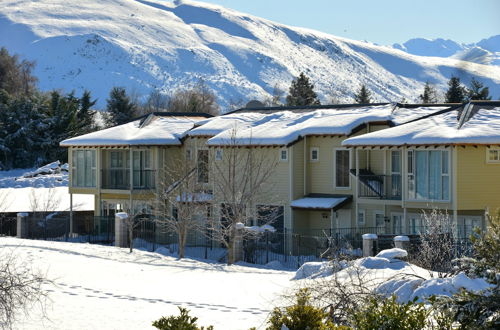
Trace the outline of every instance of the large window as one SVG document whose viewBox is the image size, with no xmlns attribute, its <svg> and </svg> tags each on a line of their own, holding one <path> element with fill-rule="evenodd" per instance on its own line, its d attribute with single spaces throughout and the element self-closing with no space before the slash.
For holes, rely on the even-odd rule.
<svg viewBox="0 0 500 330">
<path fill-rule="evenodd" d="M 349 188 L 350 186 L 349 174 L 350 164 L 350 151 L 345 149 L 335 149 L 335 187 L 340 188 Z"/>
<path fill-rule="evenodd" d="M 153 171 L 151 167 L 151 154 L 150 150 L 134 150 L 132 153 L 133 179 L 133 184 L 134 188 L 152 188 L 154 185 L 154 175 Z"/>
<path fill-rule="evenodd" d="M 96 150 L 73 150 L 72 155 L 72 187 L 96 187 Z"/>
<path fill-rule="evenodd" d="M 449 200 L 449 152 L 445 150 L 437 150 L 429 151 L 408 151 L 408 191 L 410 199 L 423 200 Z"/>
</svg>

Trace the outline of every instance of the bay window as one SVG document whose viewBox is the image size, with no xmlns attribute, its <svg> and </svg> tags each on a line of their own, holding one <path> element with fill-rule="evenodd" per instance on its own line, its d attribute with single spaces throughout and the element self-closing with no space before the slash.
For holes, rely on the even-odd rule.
<svg viewBox="0 0 500 330">
<path fill-rule="evenodd" d="M 410 150 L 407 155 L 408 165 L 408 195 L 409 199 L 422 200 L 449 200 L 449 152 L 445 150 Z"/>
<path fill-rule="evenodd" d="M 96 150 L 72 150 L 72 187 L 96 187 Z"/>
</svg>

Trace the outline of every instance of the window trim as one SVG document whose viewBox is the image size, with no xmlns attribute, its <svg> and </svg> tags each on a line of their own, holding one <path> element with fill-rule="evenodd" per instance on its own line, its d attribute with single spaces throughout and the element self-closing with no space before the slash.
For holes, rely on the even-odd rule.
<svg viewBox="0 0 500 330">
<path fill-rule="evenodd" d="M 223 157 L 223 150 L 219 148 L 217 149 L 215 149 L 214 155 L 214 159 L 217 161 L 222 161 Z"/>
<path fill-rule="evenodd" d="M 489 164 L 500 164 L 500 147 L 489 147 L 491 148 L 486 148 L 486 163 Z M 497 153 L 497 160 L 490 160 L 490 158 L 489 156 L 491 151 L 496 151 Z"/>
<path fill-rule="evenodd" d="M 279 151 L 279 158 L 281 162 L 288 162 L 288 149 L 284 148 L 281 148 Z M 285 152 L 285 158 L 281 157 L 283 156 L 283 152 Z"/>
<path fill-rule="evenodd" d="M 319 147 L 311 147 L 310 150 L 310 162 L 318 162 L 320 159 L 319 151 Z M 314 158 L 313 156 L 313 152 L 316 151 L 316 156 L 318 157 Z"/>
<path fill-rule="evenodd" d="M 350 169 L 352 168 L 353 159 L 352 154 L 352 150 L 347 148 L 339 147 L 333 149 L 333 188 L 336 190 L 351 190 L 352 188 L 352 182 L 350 173 Z M 348 151 L 349 153 L 349 160 L 348 177 L 349 185 L 345 187 L 339 186 L 337 186 L 337 174 L 336 176 L 337 168 L 336 162 L 337 158 L 337 151 Z"/>
<path fill-rule="evenodd" d="M 357 215 L 356 218 L 356 225 L 359 226 L 365 226 L 366 224 L 366 210 L 364 209 L 358 209 Z M 359 215 L 362 214 L 362 218 L 363 220 L 361 223 L 359 220 Z"/>
<path fill-rule="evenodd" d="M 98 187 L 97 169 L 97 165 L 98 149 L 90 148 L 78 148 L 76 149 L 72 149 L 71 158 L 71 178 L 70 183 L 72 188 L 81 188 L 94 189 Z M 75 179 L 78 178 L 77 171 L 77 165 L 74 160 L 77 152 L 84 152 L 84 164 L 86 164 L 85 158 L 85 154 L 89 150 L 93 155 L 93 159 L 91 159 L 90 173 L 91 177 L 90 181 L 94 181 L 89 185 L 75 185 Z M 85 168 L 82 170 L 85 172 Z"/>
<path fill-rule="evenodd" d="M 385 228 L 385 215 L 384 211 L 380 210 L 374 210 L 373 213 L 373 227 L 378 228 L 378 227 L 386 229 Z M 382 215 L 383 219 L 383 222 L 381 226 L 378 226 L 377 223 L 377 215 Z"/>
</svg>

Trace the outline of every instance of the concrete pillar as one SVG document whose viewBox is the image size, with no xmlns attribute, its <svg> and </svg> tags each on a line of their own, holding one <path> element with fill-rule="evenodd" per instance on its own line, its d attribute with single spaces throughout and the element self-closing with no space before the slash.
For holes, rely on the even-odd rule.
<svg viewBox="0 0 500 330">
<path fill-rule="evenodd" d="M 364 234 L 363 236 L 362 234 L 363 244 L 363 257 L 375 256 L 377 251 L 378 243 L 378 236 L 375 234 Z"/>
<path fill-rule="evenodd" d="M 19 238 L 28 238 L 28 213 L 17 213 L 17 232 L 16 237 Z"/>
<path fill-rule="evenodd" d="M 239 262 L 237 261 L 243 260 L 244 256 L 243 249 L 243 236 L 244 224 L 240 223 L 235 224 L 235 232 L 233 248 L 234 262 Z"/>
<path fill-rule="evenodd" d="M 115 246 L 120 247 L 128 247 L 128 243 L 127 238 L 128 238 L 127 223 L 129 217 L 127 213 L 123 212 L 120 212 L 115 214 Z"/>
<path fill-rule="evenodd" d="M 395 236 L 393 240 L 394 240 L 394 247 L 402 249 L 408 252 L 409 250 L 410 244 L 410 240 L 408 236 Z"/>
</svg>

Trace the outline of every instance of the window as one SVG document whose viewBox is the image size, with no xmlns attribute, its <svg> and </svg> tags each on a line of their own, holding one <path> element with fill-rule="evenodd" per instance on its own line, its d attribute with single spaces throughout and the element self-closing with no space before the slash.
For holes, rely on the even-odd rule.
<svg viewBox="0 0 500 330">
<path fill-rule="evenodd" d="M 364 225 L 365 223 L 365 210 L 358 210 L 358 214 L 357 221 L 358 225 Z"/>
<path fill-rule="evenodd" d="M 410 219 L 410 234 L 416 235 L 421 233 L 422 229 L 422 221 L 421 217 L 417 216 L 412 216 Z"/>
<path fill-rule="evenodd" d="M 349 168 L 350 170 L 350 151 L 345 149 L 336 149 L 335 152 L 335 188 L 350 188 Z"/>
<path fill-rule="evenodd" d="M 408 193 L 410 199 L 423 200 L 449 200 L 449 152 L 445 150 L 423 151 L 416 151 L 408 152 Z"/>
<path fill-rule="evenodd" d="M 215 152 L 215 160 L 219 160 L 218 161 L 222 160 L 223 154 L 223 153 L 222 149 L 216 149 Z"/>
<path fill-rule="evenodd" d="M 487 149 L 487 163 L 500 163 L 500 149 Z"/>
<path fill-rule="evenodd" d="M 401 195 L 401 152 L 399 151 L 391 151 L 391 170 L 390 185 L 391 191 L 390 189 L 391 196 L 398 197 L 402 196 Z"/>
<path fill-rule="evenodd" d="M 129 170 L 130 166 L 130 152 L 127 150 L 111 150 L 109 153 L 109 169 L 102 171 L 102 182 L 103 188 L 120 189 L 130 189 L 130 174 Z"/>
<path fill-rule="evenodd" d="M 385 229 L 385 217 L 383 212 L 381 211 L 375 211 L 374 216 L 374 222 L 377 229 L 377 233 L 384 233 Z"/>
<path fill-rule="evenodd" d="M 133 150 L 132 153 L 133 179 L 133 184 L 134 188 L 152 188 L 154 180 L 154 174 L 151 168 L 151 154 L 150 150 Z"/>
<path fill-rule="evenodd" d="M 280 152 L 280 160 L 283 161 L 287 161 L 288 159 L 288 150 L 286 149 L 281 149 Z"/>
<path fill-rule="evenodd" d="M 186 149 L 186 160 L 192 160 L 192 150 L 190 149 Z"/>
<path fill-rule="evenodd" d="M 197 157 L 197 166 L 198 182 L 201 183 L 208 183 L 209 181 L 208 164 L 209 161 L 208 150 L 198 150 Z"/>
<path fill-rule="evenodd" d="M 96 150 L 74 150 L 72 154 L 72 183 L 73 187 L 96 187 Z"/>
<path fill-rule="evenodd" d="M 403 215 L 392 215 L 393 234 L 399 235 L 404 233 Z"/>
<path fill-rule="evenodd" d="M 313 161 L 319 161 L 319 149 L 318 147 L 314 147 L 310 149 L 310 160 Z"/>
</svg>

